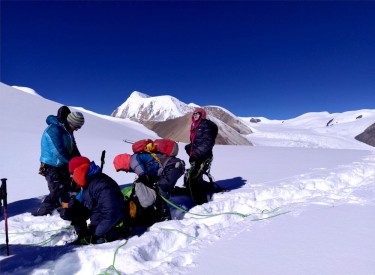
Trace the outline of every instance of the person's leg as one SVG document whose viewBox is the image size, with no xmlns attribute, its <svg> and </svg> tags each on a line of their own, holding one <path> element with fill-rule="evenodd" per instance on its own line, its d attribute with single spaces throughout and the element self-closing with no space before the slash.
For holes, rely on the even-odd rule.
<svg viewBox="0 0 375 275">
<path fill-rule="evenodd" d="M 41 216 L 49 214 L 60 205 L 59 199 L 62 193 L 66 191 L 68 183 L 70 180 L 69 174 L 66 173 L 65 168 L 59 168 L 51 166 L 47 166 L 45 172 L 45 176 L 48 186 L 50 192 L 45 198 L 42 203 L 40 207 L 35 214 L 35 216 Z"/>
</svg>

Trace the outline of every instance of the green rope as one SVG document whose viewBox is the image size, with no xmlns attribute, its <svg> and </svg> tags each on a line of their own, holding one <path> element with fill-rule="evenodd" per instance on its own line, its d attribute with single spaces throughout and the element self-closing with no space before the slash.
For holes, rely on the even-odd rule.
<svg viewBox="0 0 375 275">
<path fill-rule="evenodd" d="M 284 212 L 278 213 L 274 215 L 263 218 L 257 218 L 250 220 L 253 221 L 260 221 L 269 219 L 282 215 L 292 212 L 290 211 L 286 211 Z"/>
<path fill-rule="evenodd" d="M 18 232 L 8 232 L 8 234 L 13 235 L 17 235 L 30 234 L 41 233 L 45 234 L 46 233 L 57 232 L 65 230 L 71 229 L 74 227 L 70 225 L 69 226 L 58 229 L 51 230 L 47 231 L 34 231 Z M 7 234 L 4 232 L 0 232 L 0 234 Z"/>
<path fill-rule="evenodd" d="M 189 214 L 197 216 L 208 217 L 213 217 L 221 215 L 237 215 L 241 217 L 245 218 L 249 216 L 254 215 L 253 213 L 248 214 L 244 214 L 239 212 L 230 211 L 232 212 L 225 212 L 210 214 L 203 214 L 193 213 L 187 210 L 186 210 L 179 206 L 175 204 L 161 195 L 159 194 L 160 197 L 166 202 L 175 208 L 187 214 Z M 281 208 L 276 208 L 272 210 L 262 210 L 261 214 L 270 213 L 274 212 L 280 209 Z"/>
<path fill-rule="evenodd" d="M 167 228 L 159 228 L 162 230 L 169 231 L 173 231 L 186 235 L 186 236 L 191 238 L 198 239 L 198 237 L 193 236 L 186 233 L 177 229 Z"/>
<path fill-rule="evenodd" d="M 40 231 L 22 232 L 18 232 L 8 233 L 10 234 L 17 235 L 17 234 L 21 235 L 28 234 L 34 234 L 35 232 L 42 233 L 46 233 L 57 232 L 47 239 L 42 241 L 38 243 L 30 244 L 24 244 L 22 245 L 29 246 L 43 246 L 50 242 L 57 237 L 58 233 L 59 233 L 65 230 L 68 230 L 74 227 L 71 226 L 68 226 L 66 227 L 54 230 L 44 231 L 45 232 Z M 6 247 L 7 246 L 2 246 L 1 248 L 0 246 L 0 251 L 3 251 Z M 0 232 L 1 234 L 5 234 L 6 233 Z"/>
<path fill-rule="evenodd" d="M 121 274 L 115 267 L 115 262 L 116 256 L 118 252 L 119 249 L 127 244 L 128 241 L 126 239 L 125 242 L 121 245 L 116 248 L 113 259 L 112 265 L 109 266 L 105 271 L 105 273 L 101 273 L 97 275 L 108 275 L 111 273 L 107 273 L 111 270 L 112 270 L 118 274 L 120 275 Z"/>
</svg>

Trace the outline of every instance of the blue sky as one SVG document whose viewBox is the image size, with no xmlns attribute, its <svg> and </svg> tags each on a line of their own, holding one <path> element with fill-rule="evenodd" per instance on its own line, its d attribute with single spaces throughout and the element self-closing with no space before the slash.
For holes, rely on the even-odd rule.
<svg viewBox="0 0 375 275">
<path fill-rule="evenodd" d="M 272 119 L 289 119 L 307 112 L 327 111 L 331 113 L 375 108 L 375 2 L 295 1 L 246 2 L 242 1 L 229 2 L 197 1 L 184 2 L 120 1 L 1 1 L 1 83 L 32 88 L 45 98 L 68 105 L 82 107 L 103 114 L 109 114 L 125 101 L 132 91 L 136 90 L 152 96 L 171 95 L 186 103 L 193 102 L 200 105 L 219 105 L 239 116 L 262 116 Z"/>
</svg>

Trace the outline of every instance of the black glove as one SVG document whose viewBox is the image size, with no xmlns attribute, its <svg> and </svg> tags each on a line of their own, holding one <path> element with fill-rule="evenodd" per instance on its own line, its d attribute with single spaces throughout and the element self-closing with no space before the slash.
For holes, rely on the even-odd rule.
<svg viewBox="0 0 375 275">
<path fill-rule="evenodd" d="M 192 166 L 196 165 L 199 161 L 199 158 L 193 155 L 191 157 L 190 155 L 189 162 L 191 165 Z"/>
<path fill-rule="evenodd" d="M 65 203 L 68 204 L 71 198 L 70 194 L 68 193 L 62 193 L 60 199 L 61 199 L 61 203 Z"/>
<path fill-rule="evenodd" d="M 191 151 L 191 144 L 187 144 L 185 147 L 185 150 L 188 155 L 190 155 Z"/>
<path fill-rule="evenodd" d="M 78 239 L 76 242 L 77 244 L 82 245 L 97 244 L 106 242 L 105 238 L 103 237 L 97 236 L 95 233 L 95 226 L 90 226 L 86 228 L 82 228 L 81 230 L 77 231 L 78 228 L 76 226 L 76 230 L 78 235 Z"/>
<path fill-rule="evenodd" d="M 150 178 L 147 174 L 143 174 L 137 178 L 135 182 L 141 182 L 145 184 L 149 183 L 150 182 Z"/>
</svg>

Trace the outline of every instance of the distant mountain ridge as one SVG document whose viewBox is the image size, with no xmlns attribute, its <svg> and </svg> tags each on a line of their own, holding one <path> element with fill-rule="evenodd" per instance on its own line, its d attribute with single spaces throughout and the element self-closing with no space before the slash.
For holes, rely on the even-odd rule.
<svg viewBox="0 0 375 275">
<path fill-rule="evenodd" d="M 270 120 L 264 117 L 237 117 L 225 109 L 217 106 L 206 106 L 208 117 L 219 125 L 219 135 L 216 140 L 218 144 L 254 144 L 258 146 L 286 146 L 322 148 L 343 148 L 341 143 L 346 142 L 346 146 L 350 149 L 369 149 L 361 144 L 365 144 L 375 147 L 375 109 L 364 109 L 335 113 L 330 113 L 326 111 L 305 113 L 295 118 L 284 120 Z M 192 111 L 185 114 L 178 108 L 170 108 L 166 111 L 165 99 L 174 104 L 170 96 L 152 97 L 135 91 L 134 96 L 139 102 L 130 101 L 131 105 L 126 109 L 133 112 L 133 120 L 137 121 L 136 116 L 141 116 L 143 123 L 136 122 L 132 123 L 137 128 L 147 127 L 154 136 L 169 137 L 177 141 L 189 142 L 189 126 L 191 122 L 191 112 L 199 105 L 183 103 L 174 98 L 178 105 Z M 11 87 L 0 82 L 1 90 L 13 89 L 13 91 L 21 91 L 45 99 L 31 88 L 15 86 Z M 160 121 L 146 120 L 154 116 L 154 112 L 147 109 L 146 99 L 151 102 L 156 98 L 161 102 L 153 102 L 151 106 L 159 108 L 155 117 L 159 117 Z M 80 107 L 70 106 L 87 113 L 114 121 L 122 121 L 115 118 L 98 114 Z M 313 129 L 316 134 L 313 139 L 305 135 L 303 131 Z M 327 147 L 327 139 L 336 140 Z M 138 104 L 144 105 L 138 111 Z M 164 121 L 166 116 L 174 117 Z M 119 106 L 115 111 L 121 111 Z"/>
<path fill-rule="evenodd" d="M 199 105 L 193 104 L 186 104 L 174 97 L 166 95 L 162 96 L 151 97 L 145 94 L 135 91 L 129 97 L 125 102 L 112 112 L 111 116 L 119 118 L 126 118 L 140 123 L 156 133 L 161 137 L 168 138 L 182 142 L 189 143 L 189 130 L 191 122 L 191 115 L 193 111 Z M 203 106 L 207 113 L 207 118 L 211 120 L 217 124 L 219 129 L 219 133 L 215 144 L 249 145 L 252 145 L 250 141 L 243 136 L 253 133 L 249 126 L 226 109 L 216 106 Z"/>
</svg>

